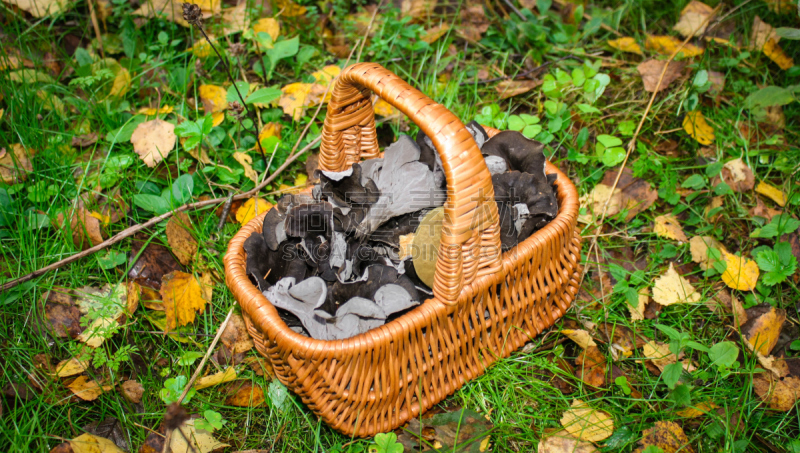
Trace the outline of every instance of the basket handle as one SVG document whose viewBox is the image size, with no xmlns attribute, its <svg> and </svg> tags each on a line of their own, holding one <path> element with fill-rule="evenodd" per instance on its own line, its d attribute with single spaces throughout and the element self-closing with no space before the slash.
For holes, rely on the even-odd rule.
<svg viewBox="0 0 800 453">
<path fill-rule="evenodd" d="M 455 305 L 467 286 L 477 277 L 502 271 L 499 218 L 490 174 L 471 134 L 457 117 L 445 107 L 435 102 L 377 63 L 359 63 L 350 66 L 341 73 L 332 92 L 322 133 L 319 168 L 328 171 L 343 171 L 362 158 L 376 157 L 379 153 L 371 95 L 372 91 L 405 114 L 429 136 L 441 158 L 447 183 L 447 199 L 444 205 L 444 217 L 435 273 L 433 290 L 435 298 L 448 305 Z"/>
</svg>

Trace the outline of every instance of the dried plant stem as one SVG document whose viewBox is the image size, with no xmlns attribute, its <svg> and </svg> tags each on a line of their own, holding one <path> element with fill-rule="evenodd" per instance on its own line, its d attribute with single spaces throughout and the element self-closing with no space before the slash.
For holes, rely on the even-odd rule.
<svg viewBox="0 0 800 453">
<path fill-rule="evenodd" d="M 100 53 L 102 58 L 105 58 L 104 46 L 103 43 L 100 29 L 95 9 L 93 4 L 95 0 L 88 0 L 88 4 L 90 15 L 91 22 L 98 42 Z"/>
<path fill-rule="evenodd" d="M 199 376 L 203 369 L 214 348 L 215 348 L 233 313 L 235 305 L 232 305 L 225 318 L 218 329 L 216 334 L 205 354 L 177 401 L 180 405 L 192 387 L 194 383 Z"/>
</svg>

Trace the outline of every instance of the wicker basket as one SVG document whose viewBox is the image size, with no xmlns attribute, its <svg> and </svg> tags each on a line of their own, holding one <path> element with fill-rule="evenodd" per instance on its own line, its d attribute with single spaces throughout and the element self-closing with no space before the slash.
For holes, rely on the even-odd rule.
<svg viewBox="0 0 800 453">
<path fill-rule="evenodd" d="M 431 138 L 442 159 L 448 191 L 433 290 L 435 296 L 404 315 L 380 327 L 345 340 L 325 342 L 295 333 L 281 320 L 275 308 L 249 280 L 245 270 L 246 255 L 242 245 L 252 233 L 261 231 L 264 213 L 244 226 L 232 239 L 224 259 L 227 284 L 242 307 L 249 332 L 253 336 L 257 350 L 271 361 L 278 379 L 302 398 L 303 402 L 333 428 L 348 435 L 369 436 L 394 429 L 421 414 L 552 325 L 567 310 L 577 293 L 579 276 L 580 238 L 576 230 L 578 195 L 571 181 L 548 161 L 546 171 L 557 174 L 558 215 L 553 221 L 506 253 L 500 253 L 498 216 L 490 175 L 470 133 L 455 115 L 376 63 L 360 63 L 345 69 L 335 84 L 324 125 L 320 155 L 320 169 L 340 172 L 364 156 L 375 157 L 378 153 L 371 97 L 373 91 L 408 116 Z M 490 137 L 499 132 L 488 128 Z"/>
</svg>

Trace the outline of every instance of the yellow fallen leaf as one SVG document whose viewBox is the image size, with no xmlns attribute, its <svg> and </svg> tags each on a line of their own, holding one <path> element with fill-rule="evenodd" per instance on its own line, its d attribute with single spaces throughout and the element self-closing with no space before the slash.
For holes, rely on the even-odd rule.
<svg viewBox="0 0 800 453">
<path fill-rule="evenodd" d="M 607 41 L 608 45 L 616 49 L 626 52 L 634 53 L 640 55 L 644 54 L 643 53 L 640 46 L 633 37 L 623 37 L 621 38 Z"/>
<path fill-rule="evenodd" d="M 679 22 L 674 25 L 673 29 L 679 32 L 683 37 L 702 35 L 706 30 L 713 12 L 713 8 L 699 1 L 693 0 L 681 11 Z"/>
<path fill-rule="evenodd" d="M 646 341 L 642 348 L 643 359 L 650 360 L 659 370 L 663 371 L 666 366 L 670 364 L 676 363 L 679 357 L 671 352 L 667 343 L 655 341 Z"/>
<path fill-rule="evenodd" d="M 657 451 L 673 453 L 679 452 L 684 453 L 694 453 L 695 450 L 692 448 L 688 438 L 681 427 L 677 423 L 669 421 L 657 421 L 652 428 L 647 429 L 642 432 L 642 438 L 640 441 L 641 448 L 636 451 L 642 451 L 651 446 L 657 447 Z"/>
<path fill-rule="evenodd" d="M 228 108 L 228 104 L 226 98 L 227 94 L 227 90 L 221 86 L 213 85 L 199 85 L 198 92 L 206 114 L 211 113 L 221 112 Z"/>
<path fill-rule="evenodd" d="M 304 6 L 299 5 L 290 0 L 275 0 L 274 4 L 276 9 L 280 15 L 287 17 L 294 17 L 301 16 L 305 14 L 308 9 Z"/>
<path fill-rule="evenodd" d="M 160 293 L 162 297 L 164 309 L 166 316 L 166 325 L 167 331 L 174 331 L 177 327 L 189 324 L 195 320 L 196 314 L 204 312 L 207 301 L 203 296 L 203 289 L 197 278 L 191 274 L 179 271 L 173 271 L 163 277 Z"/>
<path fill-rule="evenodd" d="M 207 58 L 215 54 L 211 44 L 204 39 L 196 41 L 194 45 L 190 49 L 191 53 L 198 58 Z"/>
<path fill-rule="evenodd" d="M 757 265 L 754 261 L 723 251 L 722 256 L 726 264 L 726 269 L 721 278 L 729 288 L 745 291 L 749 291 L 755 288 L 757 280 L 759 276 L 759 269 Z"/>
<path fill-rule="evenodd" d="M 775 39 L 769 39 L 762 49 L 763 53 L 766 55 L 782 69 L 787 70 L 794 66 L 794 60 L 784 52 Z"/>
<path fill-rule="evenodd" d="M 279 140 L 281 137 L 282 124 L 277 122 L 271 122 L 264 124 L 258 138 L 260 142 L 269 137 L 277 137 Z M 272 152 L 272 150 L 264 150 L 268 152 Z"/>
<path fill-rule="evenodd" d="M 373 106 L 375 115 L 385 117 L 389 117 L 399 113 L 399 110 L 381 98 L 378 99 Z"/>
<path fill-rule="evenodd" d="M 90 363 L 88 360 L 84 361 L 80 361 L 76 358 L 72 358 L 70 359 L 64 360 L 58 363 L 55 368 L 55 372 L 56 376 L 61 377 L 67 377 L 76 375 L 81 373 L 87 369 Z"/>
<path fill-rule="evenodd" d="M 199 378 L 195 382 L 193 386 L 194 389 L 199 390 L 217 385 L 223 383 L 235 380 L 237 376 L 236 371 L 234 367 L 229 367 L 223 371 Z"/>
<path fill-rule="evenodd" d="M 763 195 L 768 197 L 780 206 L 783 207 L 787 204 L 787 196 L 780 189 L 765 182 L 761 181 L 755 188 L 756 192 Z"/>
<path fill-rule="evenodd" d="M 250 198 L 236 211 L 236 220 L 242 225 L 246 224 L 258 215 L 262 214 L 272 208 L 272 204 L 261 198 Z"/>
<path fill-rule="evenodd" d="M 608 438 L 614 432 L 614 425 L 613 418 L 605 412 L 593 409 L 583 401 L 578 399 L 574 399 L 570 409 L 565 411 L 560 421 L 561 425 L 571 434 L 577 438 L 584 441 L 596 442 Z"/>
<path fill-rule="evenodd" d="M 210 432 L 195 427 L 194 425 L 196 420 L 192 419 L 184 422 L 178 429 L 181 433 L 174 433 L 170 436 L 169 449 L 164 451 L 179 452 L 208 453 L 215 451 L 220 451 L 225 447 L 229 447 L 229 445 L 221 442 L 214 438 Z"/>
<path fill-rule="evenodd" d="M 580 207 L 586 209 L 587 214 L 578 216 L 578 221 L 585 224 L 591 224 L 595 219 L 599 219 L 603 212 L 605 205 L 608 199 L 608 207 L 606 211 L 606 216 L 609 217 L 616 215 L 621 211 L 623 204 L 621 188 L 615 188 L 612 193 L 611 186 L 599 182 L 593 189 L 591 193 L 586 194 L 580 198 Z"/>
<path fill-rule="evenodd" d="M 677 218 L 671 214 L 668 214 L 655 217 L 655 222 L 654 231 L 658 236 L 683 242 L 687 242 L 688 240 Z"/>
<path fill-rule="evenodd" d="M 276 19 L 272 18 L 262 18 L 255 22 L 252 28 L 254 33 L 264 32 L 268 34 L 272 38 L 273 42 L 276 41 L 280 34 L 280 24 Z"/>
<path fill-rule="evenodd" d="M 155 119 L 150 121 L 144 122 L 138 125 L 131 136 L 130 140 L 133 145 L 134 150 L 148 167 L 153 168 L 160 162 L 167 157 L 175 145 L 177 137 L 174 132 L 175 125 L 159 119 Z"/>
<path fill-rule="evenodd" d="M 710 236 L 695 236 L 689 241 L 690 245 L 690 251 L 693 261 L 698 264 L 702 270 L 707 270 L 713 267 L 715 261 L 709 251 L 712 248 L 722 251 L 727 251 L 721 242 Z"/>
<path fill-rule="evenodd" d="M 582 329 L 564 329 L 560 332 L 565 335 L 583 349 L 586 349 L 591 346 L 596 346 L 595 342 L 591 336 L 586 330 Z"/>
<path fill-rule="evenodd" d="M 656 36 L 648 35 L 645 42 L 646 49 L 654 51 L 660 54 L 670 56 L 679 48 L 682 43 L 682 41 L 672 36 Z M 684 57 L 688 58 L 701 55 L 704 53 L 704 49 L 692 44 L 688 43 L 680 50 L 679 54 L 683 54 Z"/>
<path fill-rule="evenodd" d="M 198 250 L 198 243 L 191 231 L 192 225 L 189 215 L 185 212 L 179 212 L 168 220 L 165 231 L 170 248 L 180 262 L 184 265 L 188 265 L 196 255 Z"/>
<path fill-rule="evenodd" d="M 661 276 L 656 279 L 654 284 L 652 297 L 654 301 L 661 305 L 666 306 L 681 303 L 695 303 L 700 301 L 701 296 L 686 279 L 675 271 L 673 262 L 671 263 L 669 269 Z"/>
<path fill-rule="evenodd" d="M 247 2 L 241 2 L 232 8 L 228 8 L 223 10 L 221 15 L 222 19 L 222 28 L 224 32 L 223 35 L 238 33 L 250 28 L 250 17 L 247 11 Z"/>
<path fill-rule="evenodd" d="M 420 38 L 421 41 L 431 44 L 439 39 L 443 36 L 449 31 L 450 27 L 448 24 L 444 23 L 433 27 L 425 32 Z"/>
<path fill-rule="evenodd" d="M 41 18 L 50 15 L 55 15 L 65 10 L 71 3 L 67 0 L 4 0 L 5 2 L 16 6 L 30 13 L 37 18 Z"/>
<path fill-rule="evenodd" d="M 691 111 L 686 114 L 683 121 L 683 127 L 685 131 L 699 143 L 705 145 L 710 145 L 715 139 L 715 134 L 712 126 L 707 123 L 701 111 Z"/>
<path fill-rule="evenodd" d="M 218 112 L 214 112 L 211 114 L 212 120 L 212 127 L 216 127 L 220 125 L 224 120 L 225 118 L 225 114 L 222 110 Z"/>
<path fill-rule="evenodd" d="M 297 187 L 306 185 L 308 180 L 308 176 L 306 174 L 300 173 L 295 177 L 294 184 L 294 186 Z"/>
<path fill-rule="evenodd" d="M 246 153 L 240 152 L 234 152 L 233 158 L 243 166 L 245 176 L 256 184 L 258 184 L 258 175 L 256 171 L 252 168 L 252 157 Z"/>
<path fill-rule="evenodd" d="M 302 116 L 306 107 L 316 106 L 321 100 L 326 90 L 326 86 L 316 83 L 298 83 L 300 82 L 287 85 L 281 88 L 282 94 L 278 101 L 278 105 L 283 109 L 284 113 L 292 116 L 294 120 L 298 121 Z"/>
<path fill-rule="evenodd" d="M 649 288 L 643 288 L 638 291 L 638 297 L 637 306 L 635 307 L 628 303 L 627 307 L 629 311 L 631 320 L 636 321 L 644 320 L 645 319 L 644 315 L 649 298 Z"/>
<path fill-rule="evenodd" d="M 18 143 L 10 146 L 11 149 L 0 155 L 0 180 L 7 184 L 12 184 L 26 179 L 29 172 L 34 171 L 30 159 L 34 153 L 33 149 L 27 148 Z"/>
<path fill-rule="evenodd" d="M 780 39 L 772 26 L 765 22 L 757 15 L 756 15 L 753 20 L 751 31 L 749 46 L 748 47 L 752 50 L 762 50 L 763 48 L 769 41 L 774 39 L 776 44 Z"/>
<path fill-rule="evenodd" d="M 174 110 L 173 106 L 168 105 L 164 105 L 157 109 L 152 107 L 147 107 L 139 109 L 138 113 L 143 114 L 149 116 L 161 115 L 165 115 L 173 112 Z"/>
<path fill-rule="evenodd" d="M 108 439 L 87 433 L 85 433 L 77 437 L 68 441 L 73 453 L 125 453 L 125 451 L 121 449 L 112 441 Z"/>
<path fill-rule="evenodd" d="M 92 64 L 92 74 L 94 75 L 101 70 L 109 70 L 113 75 L 113 81 L 109 90 L 103 95 L 101 93 L 101 98 L 116 97 L 120 97 L 125 95 L 129 89 L 131 84 L 131 77 L 129 71 L 112 58 L 106 58 Z M 107 86 L 107 83 L 102 86 Z"/>
<path fill-rule="evenodd" d="M 83 400 L 88 401 L 94 401 L 104 392 L 112 390 L 114 386 L 112 385 L 101 385 L 94 380 L 90 380 L 85 376 L 80 376 L 67 386 L 76 396 L 77 396 Z"/>
<path fill-rule="evenodd" d="M 334 78 L 338 77 L 341 73 L 341 68 L 336 65 L 329 65 L 324 67 L 320 70 L 316 71 L 311 74 L 314 78 L 317 83 L 326 87 Z"/>
<path fill-rule="evenodd" d="M 715 409 L 719 407 L 717 404 L 712 401 L 707 401 L 694 406 L 690 406 L 676 412 L 676 414 L 682 417 L 689 418 L 695 418 L 706 414 Z"/>
</svg>

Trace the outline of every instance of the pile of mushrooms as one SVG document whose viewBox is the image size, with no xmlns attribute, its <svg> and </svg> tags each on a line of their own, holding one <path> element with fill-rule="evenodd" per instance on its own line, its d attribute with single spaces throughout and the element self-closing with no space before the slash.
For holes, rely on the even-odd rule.
<svg viewBox="0 0 800 453">
<path fill-rule="evenodd" d="M 414 257 L 407 247 L 422 222 L 440 221 L 442 207 L 446 199 L 446 182 L 441 161 L 430 139 L 420 130 L 415 141 L 404 135 L 386 149 L 383 157 L 364 161 L 343 172 L 318 171 L 319 182 L 310 193 L 287 194 L 265 215 L 261 234 L 252 234 L 245 243 L 247 273 L 292 329 L 317 339 L 332 340 L 349 338 L 379 326 L 411 309 L 432 295 L 431 280 L 436 257 Z M 545 175 L 543 145 L 512 131 L 502 132 L 490 139 L 479 124 L 472 122 L 467 125 L 483 155 L 491 174 L 501 221 L 501 242 L 505 252 L 552 220 L 558 209 L 554 187 L 555 175 Z"/>
</svg>

